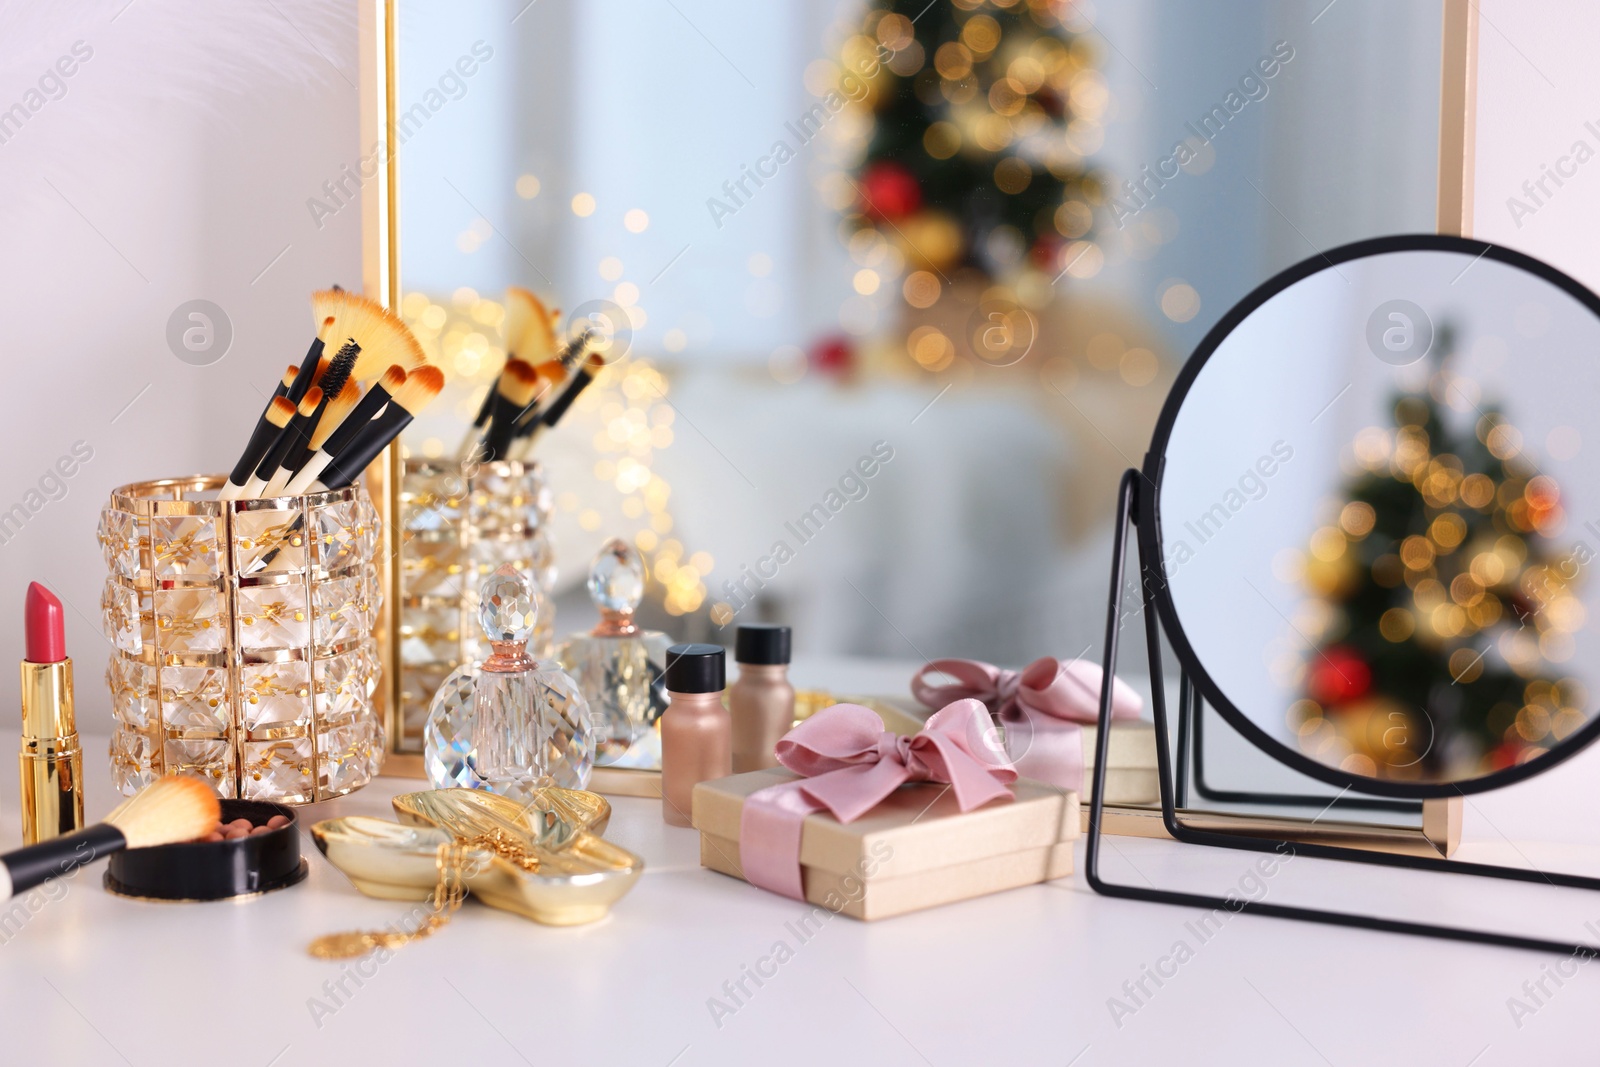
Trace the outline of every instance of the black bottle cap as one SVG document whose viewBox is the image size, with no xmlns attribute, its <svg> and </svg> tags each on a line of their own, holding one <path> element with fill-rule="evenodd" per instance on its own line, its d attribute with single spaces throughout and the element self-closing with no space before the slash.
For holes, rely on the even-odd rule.
<svg viewBox="0 0 1600 1067">
<path fill-rule="evenodd" d="M 738 663 L 756 665 L 787 665 L 791 660 L 791 629 L 787 626 L 773 624 L 757 623 L 738 626 L 736 633 L 735 659 Z"/>
<path fill-rule="evenodd" d="M 725 687 L 725 651 L 721 646 L 701 643 L 672 645 L 667 651 L 665 662 L 665 684 L 668 691 L 687 694 L 721 692 Z"/>
</svg>

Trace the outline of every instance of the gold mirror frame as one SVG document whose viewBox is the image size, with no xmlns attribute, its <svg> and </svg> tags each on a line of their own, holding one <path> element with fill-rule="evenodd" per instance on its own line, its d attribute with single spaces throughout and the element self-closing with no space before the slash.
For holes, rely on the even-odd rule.
<svg viewBox="0 0 1600 1067">
<path fill-rule="evenodd" d="M 361 0 L 358 13 L 360 85 L 359 149 L 362 183 L 362 276 L 364 293 L 390 309 L 399 305 L 399 227 L 396 200 L 399 164 L 389 146 L 395 144 L 396 40 L 397 0 Z M 385 450 L 368 471 L 369 493 L 382 518 L 378 577 L 385 593 L 378 623 L 378 647 L 383 669 L 376 701 L 385 729 L 385 761 L 380 774 L 413 778 L 425 778 L 421 753 L 396 753 L 394 740 L 400 736 L 400 673 L 398 669 L 400 608 L 399 523 L 400 447 L 398 441 Z"/>
</svg>

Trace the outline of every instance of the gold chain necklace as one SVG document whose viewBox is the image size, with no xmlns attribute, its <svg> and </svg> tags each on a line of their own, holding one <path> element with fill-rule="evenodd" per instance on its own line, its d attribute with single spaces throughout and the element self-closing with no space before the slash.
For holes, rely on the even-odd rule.
<svg viewBox="0 0 1600 1067">
<path fill-rule="evenodd" d="M 312 956 L 323 959 L 350 959 L 381 949 L 392 950 L 429 936 L 448 923 L 463 903 L 468 892 L 467 875 L 481 869 L 477 864 L 469 872 L 468 853 L 474 851 L 488 851 L 529 872 L 539 870 L 539 859 L 514 837 L 499 828 L 468 838 L 458 837 L 440 844 L 436 852 L 437 881 L 430 898 L 430 913 L 412 931 L 351 931 L 321 936 L 307 947 Z"/>
</svg>

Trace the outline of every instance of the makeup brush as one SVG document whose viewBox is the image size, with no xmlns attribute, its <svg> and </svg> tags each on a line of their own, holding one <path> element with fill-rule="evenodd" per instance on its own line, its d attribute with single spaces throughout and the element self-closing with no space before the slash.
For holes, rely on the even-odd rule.
<svg viewBox="0 0 1600 1067">
<path fill-rule="evenodd" d="M 531 364 L 519 358 L 509 361 L 500 378 L 490 416 L 489 426 L 485 435 L 481 458 L 486 461 L 505 459 L 515 431 L 515 418 L 533 402 L 542 378 Z"/>
<path fill-rule="evenodd" d="M 362 427 L 343 449 L 336 453 L 310 491 L 344 488 L 360 476 L 370 462 L 419 414 L 437 397 L 444 384 L 444 373 L 436 366 L 428 365 L 408 374 L 406 380 L 380 414 Z"/>
<path fill-rule="evenodd" d="M 411 331 L 394 313 L 372 300 L 354 293 L 341 292 L 335 308 L 334 336 L 348 339 L 359 347 L 359 355 L 350 374 L 358 382 L 369 381 L 383 375 L 390 366 L 398 364 L 407 370 L 426 365 L 426 357 Z"/>
<path fill-rule="evenodd" d="M 398 364 L 390 367 L 381 379 L 370 387 L 360 401 L 331 434 L 318 443 L 316 451 L 285 488 L 285 495 L 299 495 L 307 492 L 336 454 L 344 450 L 355 437 L 389 401 L 408 380 L 407 371 Z"/>
<path fill-rule="evenodd" d="M 141 848 L 192 840 L 207 832 L 220 819 L 219 799 L 200 778 L 168 776 L 156 780 L 113 810 L 102 823 L 0 856 L 0 903 L 89 863 L 126 848 Z"/>
<path fill-rule="evenodd" d="M 281 426 L 273 426 L 268 419 L 274 401 L 285 396 L 298 374 L 298 367 L 290 365 L 263 411 L 249 440 L 228 481 L 219 492 L 219 500 L 233 499 L 246 483 L 251 472 L 261 459 Z"/>
<path fill-rule="evenodd" d="M 529 457 L 542 434 L 554 427 L 571 407 L 581 392 L 591 384 L 604 364 L 599 356 L 592 356 L 585 362 L 562 393 L 544 412 L 520 440 L 517 453 L 519 459 Z"/>
<path fill-rule="evenodd" d="M 219 500 L 230 500 L 243 498 L 247 487 L 253 479 L 254 470 L 258 466 L 273 443 L 296 414 L 296 405 L 285 396 L 274 397 L 239 461 L 230 475 L 229 481 L 220 489 L 218 496 Z"/>
<path fill-rule="evenodd" d="M 541 372 L 541 394 L 535 398 L 537 402 L 521 413 L 516 420 L 517 436 L 521 437 L 533 431 L 542 413 L 558 399 L 561 394 L 558 390 L 567 381 L 572 368 L 583 362 L 587 347 L 594 334 L 593 329 L 586 329 L 567 343 L 557 360 L 548 362 L 545 367 L 559 367 L 559 374 L 549 373 L 543 368 L 535 368 Z"/>
<path fill-rule="evenodd" d="M 301 362 L 299 373 L 287 392 L 289 399 L 297 404 L 312 385 L 320 367 L 326 344 L 337 334 L 334 329 L 337 311 L 345 294 L 337 290 L 314 291 L 311 298 L 314 320 L 317 325 L 317 333 L 308 350 L 306 358 Z"/>
<path fill-rule="evenodd" d="M 295 417 L 275 439 L 240 494 L 243 499 L 258 499 L 282 466 L 298 454 L 298 449 L 306 446 L 322 412 L 332 396 L 336 396 L 348 380 L 359 351 L 354 342 L 347 342 L 333 358 L 327 362 L 316 382 L 300 401 Z"/>
<path fill-rule="evenodd" d="M 528 289 L 512 286 L 507 291 L 503 329 L 508 362 L 515 357 L 535 365 L 546 361 L 556 348 L 553 324 L 556 312 L 548 311 L 540 300 Z M 457 453 L 463 458 L 471 455 L 476 446 L 481 455 L 480 441 L 472 429 L 482 429 L 489 420 L 504 371 L 504 367 L 489 388 L 470 427 Z"/>
<path fill-rule="evenodd" d="M 285 488 L 329 437 L 338 428 L 357 405 L 361 397 L 360 387 L 352 380 L 347 380 L 336 396 L 326 401 L 320 413 L 316 416 L 309 441 L 303 446 L 295 446 L 261 494 L 266 497 L 286 495 Z"/>
</svg>

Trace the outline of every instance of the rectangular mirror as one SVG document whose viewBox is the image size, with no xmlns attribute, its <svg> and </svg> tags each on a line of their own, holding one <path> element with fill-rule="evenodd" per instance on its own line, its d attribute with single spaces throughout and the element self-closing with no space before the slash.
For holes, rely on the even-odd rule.
<svg viewBox="0 0 1600 1067">
<path fill-rule="evenodd" d="M 1015 667 L 1042 655 L 1099 658 L 1112 509 L 1119 473 L 1141 457 L 1166 390 L 1189 351 L 1234 301 L 1274 272 L 1323 248 L 1382 233 L 1434 231 L 1439 207 L 1442 5 L 1244 2 L 1219 11 L 1137 0 L 1099 7 L 1028 0 L 920 0 L 529 4 L 396 0 L 390 80 L 398 309 L 450 376 L 446 394 L 404 435 L 399 562 L 402 672 L 391 743 L 399 754 L 419 753 L 427 698 L 463 651 L 461 600 L 490 560 L 521 559 L 546 576 L 552 642 L 596 624 L 583 579 L 603 541 L 620 536 L 638 549 L 649 567 L 640 624 L 679 639 L 730 644 L 738 622 L 775 619 L 793 626 L 797 686 L 904 698 L 911 675 L 925 660 L 957 655 Z M 529 288 L 554 310 L 559 338 L 577 322 L 600 327 L 608 366 L 536 449 L 538 472 L 459 470 L 471 424 L 503 363 L 507 287 Z M 460 535 L 474 507 L 499 524 Z"/>
</svg>

